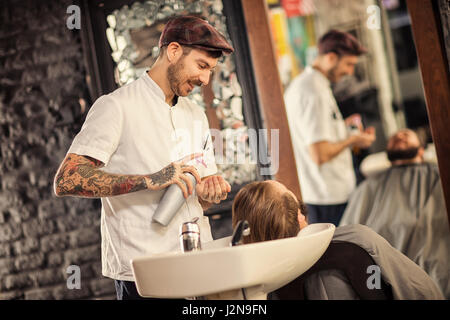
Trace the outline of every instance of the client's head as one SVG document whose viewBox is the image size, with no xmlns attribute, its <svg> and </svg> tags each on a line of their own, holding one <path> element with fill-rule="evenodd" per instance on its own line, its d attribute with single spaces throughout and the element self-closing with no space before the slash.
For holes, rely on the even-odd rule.
<svg viewBox="0 0 450 320">
<path fill-rule="evenodd" d="M 279 239 L 296 236 L 301 228 L 305 227 L 307 224 L 305 216 L 306 214 L 306 208 L 302 202 L 297 200 L 296 196 L 282 184 L 275 181 L 270 180 L 261 182 L 253 182 L 245 186 L 239 191 L 234 200 L 232 210 L 232 221 L 233 227 L 241 220 L 248 220 L 250 228 L 250 235 L 243 238 L 244 243 L 248 243 Z"/>
<path fill-rule="evenodd" d="M 387 146 L 387 152 L 388 158 L 393 165 L 413 163 L 418 163 L 423 161 L 424 149 L 416 133 L 409 129 L 402 129 L 393 135 L 389 140 Z"/>
</svg>

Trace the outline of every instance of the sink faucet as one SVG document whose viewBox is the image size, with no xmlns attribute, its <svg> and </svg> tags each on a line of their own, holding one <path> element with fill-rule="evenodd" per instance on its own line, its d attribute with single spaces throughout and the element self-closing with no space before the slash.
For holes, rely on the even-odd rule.
<svg viewBox="0 0 450 320">
<path fill-rule="evenodd" d="M 236 225 L 232 236 L 230 246 L 234 246 L 242 244 L 243 240 L 243 236 L 248 236 L 250 233 L 250 229 L 249 224 L 247 220 L 240 220 Z"/>
<path fill-rule="evenodd" d="M 183 252 L 201 250 L 200 230 L 197 222 L 200 218 L 196 217 L 192 221 L 184 222 L 180 227 L 180 245 Z"/>
</svg>

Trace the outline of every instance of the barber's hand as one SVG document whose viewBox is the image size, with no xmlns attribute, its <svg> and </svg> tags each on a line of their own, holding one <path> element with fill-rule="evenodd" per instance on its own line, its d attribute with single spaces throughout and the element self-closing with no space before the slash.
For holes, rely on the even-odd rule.
<svg viewBox="0 0 450 320">
<path fill-rule="evenodd" d="M 197 184 L 196 188 L 197 196 L 202 200 L 210 203 L 214 203 L 218 204 L 219 203 L 227 198 L 227 194 L 231 191 L 231 187 L 227 181 L 221 176 L 217 175 L 205 178 L 200 184 Z"/>
<path fill-rule="evenodd" d="M 368 127 L 368 128 L 359 134 L 356 134 L 352 136 L 353 141 L 352 145 L 360 148 L 363 149 L 369 148 L 375 140 L 376 138 L 375 132 L 375 128 L 373 127 Z"/>
<path fill-rule="evenodd" d="M 155 173 L 148 176 L 147 183 L 149 185 L 149 189 L 154 190 L 161 190 L 167 187 L 172 184 L 177 184 L 181 189 L 185 198 L 192 194 L 194 187 L 190 179 L 185 173 L 190 173 L 196 178 L 197 184 L 201 184 L 201 178 L 195 167 L 186 165 L 186 163 L 192 160 L 203 156 L 203 153 L 196 153 L 185 157 L 183 159 L 173 162 L 161 170 Z"/>
</svg>

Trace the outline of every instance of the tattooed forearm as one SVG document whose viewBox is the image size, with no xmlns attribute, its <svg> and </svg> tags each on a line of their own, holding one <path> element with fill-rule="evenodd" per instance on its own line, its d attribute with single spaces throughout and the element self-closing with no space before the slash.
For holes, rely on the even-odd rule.
<svg viewBox="0 0 450 320">
<path fill-rule="evenodd" d="M 56 175 L 54 183 L 55 193 L 58 196 L 64 196 L 69 195 L 83 197 L 105 197 L 119 195 L 147 189 L 154 190 L 160 190 L 174 183 L 179 183 L 180 179 L 180 174 L 185 170 L 192 172 L 186 165 L 178 163 L 172 163 L 154 174 L 144 175 L 125 175 L 113 174 L 100 170 L 103 165 L 103 163 L 95 159 L 70 153 L 63 162 Z"/>
<path fill-rule="evenodd" d="M 101 170 L 102 162 L 91 158 L 70 154 L 65 160 L 61 166 L 55 178 L 55 193 L 59 196 L 63 196 L 67 195 L 83 197 L 103 197 L 119 195 L 138 191 L 148 189 L 147 181 L 148 177 L 141 175 L 120 175 L 107 173 Z"/>
<path fill-rule="evenodd" d="M 151 181 L 151 185 L 160 186 L 162 186 L 168 183 L 174 176 L 176 172 L 174 165 L 170 165 L 155 173 L 150 175 L 149 177 Z"/>
</svg>

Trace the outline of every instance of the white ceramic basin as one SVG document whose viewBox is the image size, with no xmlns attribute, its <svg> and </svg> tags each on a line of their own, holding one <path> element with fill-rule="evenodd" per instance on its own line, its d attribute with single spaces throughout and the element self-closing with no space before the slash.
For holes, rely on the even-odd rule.
<svg viewBox="0 0 450 320">
<path fill-rule="evenodd" d="M 203 250 L 185 253 L 179 252 L 173 252 L 132 259 L 131 264 L 138 292 L 142 297 L 176 298 L 195 297 L 204 296 L 215 299 L 243 299 L 241 288 L 245 288 L 246 299 L 266 299 L 267 293 L 275 290 L 290 282 L 309 269 L 323 254 L 331 241 L 335 228 L 333 224 L 322 223 L 310 225 L 302 230 L 297 237 L 229 247 L 230 237 L 224 238 L 203 244 Z"/>
</svg>

